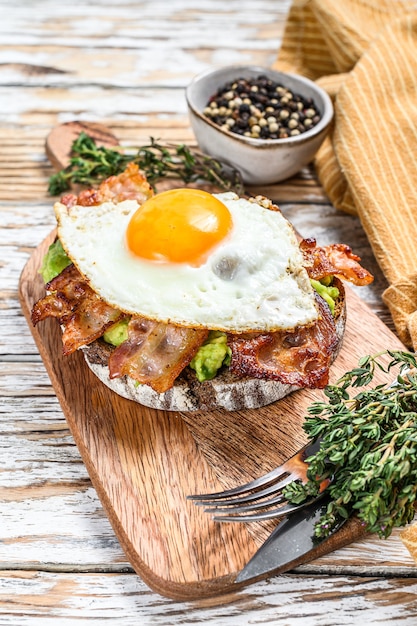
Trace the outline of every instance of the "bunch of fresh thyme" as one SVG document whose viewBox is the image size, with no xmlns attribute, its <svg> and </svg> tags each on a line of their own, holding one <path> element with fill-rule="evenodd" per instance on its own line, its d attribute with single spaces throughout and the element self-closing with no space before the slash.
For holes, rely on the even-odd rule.
<svg viewBox="0 0 417 626">
<path fill-rule="evenodd" d="M 69 189 L 72 183 L 91 186 L 99 183 L 108 177 L 122 172 L 130 162 L 136 163 L 145 174 L 149 183 L 154 187 L 157 182 L 165 178 L 176 178 L 182 180 L 185 184 L 201 181 L 213 184 L 225 191 L 230 190 L 242 195 L 244 191 L 240 173 L 229 165 L 185 145 L 160 144 L 154 138 L 150 138 L 150 144 L 134 149 L 109 148 L 97 145 L 93 138 L 82 131 L 72 145 L 69 166 L 50 177 L 48 190 L 51 195 L 58 195 Z"/>
<path fill-rule="evenodd" d="M 299 482 L 293 482 L 287 487 L 285 495 L 293 502 L 303 502 L 309 495 L 317 493 L 319 484 L 325 478 L 334 478 L 328 490 L 331 499 L 324 515 L 315 527 L 316 536 L 326 536 L 338 520 L 356 514 L 368 531 L 388 538 L 394 528 L 408 524 L 414 517 L 414 505 L 417 494 L 417 373 L 412 368 L 417 368 L 417 360 L 415 354 L 399 351 L 387 351 L 377 355 L 365 357 L 359 361 L 358 367 L 344 374 L 335 385 L 328 385 L 324 390 L 329 402 L 315 402 L 309 408 L 303 428 L 311 439 L 322 439 L 319 451 L 309 458 L 308 481 L 305 485 Z M 388 372 L 399 365 L 399 373 L 395 382 L 392 386 L 380 385 L 365 388 L 373 379 L 376 368 Z M 379 362 L 382 354 L 388 355 L 391 359 L 385 367 Z M 357 394 L 350 397 L 348 389 L 363 387 Z"/>
</svg>

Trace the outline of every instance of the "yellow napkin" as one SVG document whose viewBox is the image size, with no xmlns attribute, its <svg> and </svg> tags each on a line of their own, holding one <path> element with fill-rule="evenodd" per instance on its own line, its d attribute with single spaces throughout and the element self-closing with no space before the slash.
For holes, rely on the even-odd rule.
<svg viewBox="0 0 417 626">
<path fill-rule="evenodd" d="M 315 163 L 320 181 L 333 205 L 344 212 L 359 215 L 377 260 L 389 283 L 383 297 L 390 310 L 400 339 L 408 346 L 417 349 L 417 4 L 415 0 L 294 0 L 288 17 L 282 45 L 273 68 L 299 73 L 317 81 L 334 98 L 335 118 L 332 132 L 319 151 Z"/>
</svg>

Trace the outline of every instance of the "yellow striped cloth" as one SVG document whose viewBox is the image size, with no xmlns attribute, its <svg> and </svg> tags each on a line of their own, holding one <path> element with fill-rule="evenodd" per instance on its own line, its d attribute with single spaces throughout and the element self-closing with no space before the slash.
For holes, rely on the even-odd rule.
<svg viewBox="0 0 417 626">
<path fill-rule="evenodd" d="M 417 0 L 294 0 L 290 10 L 282 44 L 274 67 L 283 71 L 297 72 L 315 80 L 333 96 L 335 108 L 335 120 L 332 132 L 319 151 L 315 163 L 320 181 L 333 205 L 344 212 L 359 215 L 377 260 L 389 284 L 382 297 L 390 309 L 400 340 L 417 350 Z"/>
</svg>

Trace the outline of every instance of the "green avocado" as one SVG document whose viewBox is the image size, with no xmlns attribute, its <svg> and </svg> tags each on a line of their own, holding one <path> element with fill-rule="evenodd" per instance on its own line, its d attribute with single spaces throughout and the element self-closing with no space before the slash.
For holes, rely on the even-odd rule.
<svg viewBox="0 0 417 626">
<path fill-rule="evenodd" d="M 59 239 L 50 245 L 48 250 L 43 259 L 41 268 L 39 270 L 45 283 L 46 284 L 61 273 L 67 266 L 71 264 L 71 260 L 67 255 Z"/>
<path fill-rule="evenodd" d="M 227 337 L 225 333 L 218 331 L 210 331 L 208 338 L 200 348 L 195 356 L 190 363 L 190 367 L 195 370 L 197 379 L 201 382 L 213 379 L 216 375 L 219 369 L 224 365 L 229 365 L 231 358 L 231 350 L 227 343 Z"/>
<path fill-rule="evenodd" d="M 127 317 L 120 320 L 107 329 L 104 333 L 103 336 L 104 341 L 116 347 L 120 345 L 127 340 L 128 336 L 127 328 L 130 318 Z"/>
<path fill-rule="evenodd" d="M 334 314 L 335 308 L 335 301 L 339 295 L 339 290 L 337 287 L 333 287 L 331 283 L 330 277 L 326 277 L 320 281 L 314 279 L 310 279 L 311 284 L 316 291 L 328 304 L 332 314 Z"/>
</svg>

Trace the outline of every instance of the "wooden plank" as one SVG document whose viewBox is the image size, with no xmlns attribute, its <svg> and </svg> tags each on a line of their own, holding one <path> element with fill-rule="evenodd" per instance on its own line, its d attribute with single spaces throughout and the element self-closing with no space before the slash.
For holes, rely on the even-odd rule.
<svg viewBox="0 0 417 626">
<path fill-rule="evenodd" d="M 4 146 L 0 155 L 0 201 L 5 209 L 15 202 L 16 189 L 19 189 L 19 199 L 25 202 L 19 210 L 23 210 L 27 204 L 36 205 L 41 201 L 49 204 L 52 209 L 54 199 L 47 195 L 48 178 L 53 174 L 53 169 L 45 154 L 45 142 L 52 127 L 45 124 L 42 131 L 35 134 L 28 129 L 9 129 L 5 134 Z M 193 147 L 197 147 L 186 119 L 181 122 L 167 124 L 160 120 L 153 119 L 142 122 L 136 120 L 127 121 L 123 124 L 115 124 L 111 120 L 109 127 L 125 147 L 133 148 L 148 144 L 151 137 L 167 143 L 180 144 L 184 143 Z M 315 205 L 311 207 L 311 211 L 318 211 L 320 203 L 328 205 L 328 200 L 316 178 L 312 166 L 304 168 L 296 177 L 279 184 L 266 187 L 248 187 L 248 193 L 255 195 L 261 194 L 272 198 L 279 203 L 291 203 Z M 28 146 L 31 152 L 28 157 Z"/>
<path fill-rule="evenodd" d="M 236 623 L 245 626 L 255 623 L 270 624 L 284 623 L 293 626 L 311 625 L 334 626 L 353 626 L 364 623 L 377 626 L 389 626 L 396 624 L 415 626 L 417 615 L 417 581 L 412 578 L 375 578 L 340 575 L 324 577 L 319 580 L 314 576 L 290 574 L 268 580 L 242 592 L 230 594 L 220 599 L 189 602 L 163 601 L 150 592 L 139 578 L 131 574 L 100 574 L 35 571 L 1 571 L 0 576 L 0 613 L 2 626 L 11 626 L 15 624 L 41 626 L 48 618 L 66 626 L 74 626 L 92 621 L 144 625 L 184 623 L 201 624 L 211 623 L 220 626 L 231 626 Z"/>
<path fill-rule="evenodd" d="M 209 0 L 203 0 L 197 4 L 189 0 L 172 0 L 158 3 L 157 8 L 152 2 L 136 2 L 124 0 L 122 4 L 100 3 L 96 2 L 86 5 L 79 1 L 67 5 L 49 0 L 43 0 L 41 9 L 36 16 L 29 10 L 21 10 L 28 2 L 22 2 L 15 6 L 6 0 L 2 0 L 0 6 L 5 6 L 5 18 L 0 26 L 2 46 L 32 46 L 41 47 L 56 46 L 60 48 L 96 48 L 160 50 L 166 48 L 185 51 L 189 48 L 221 50 L 223 54 L 229 49 L 237 51 L 247 49 L 276 51 L 289 6 L 289 0 L 258 0 L 255 12 L 253 3 L 249 1 L 230 0 L 226 3 Z M 83 67 L 82 61 L 76 68 Z"/>
<path fill-rule="evenodd" d="M 93 85 L 117 89 L 136 87 L 149 87 L 158 81 L 158 86 L 183 88 L 195 74 L 217 64 L 218 50 L 208 42 L 201 48 L 196 40 L 187 47 L 186 51 L 177 49 L 175 45 L 157 46 L 150 50 L 142 40 L 139 45 L 128 44 L 123 51 L 123 72 L 114 61 L 114 49 L 104 42 L 103 47 L 85 47 L 85 43 L 75 42 L 73 47 L 58 46 L 45 45 L 42 49 L 42 64 L 34 62 L 37 57 L 37 46 L 14 45 L 0 66 L 0 88 L 24 84 L 33 89 L 49 85 L 58 88 L 64 86 L 68 88 L 84 85 L 88 87 Z M 275 58 L 277 46 L 279 42 L 276 31 L 264 48 L 251 47 L 251 41 L 245 40 L 241 43 L 242 52 L 250 58 L 253 65 L 260 66 L 270 66 Z M 230 47 L 230 38 L 224 39 L 222 65 L 235 65 L 236 49 Z M 77 69 L 85 62 L 85 69 L 81 76 Z"/>
</svg>

